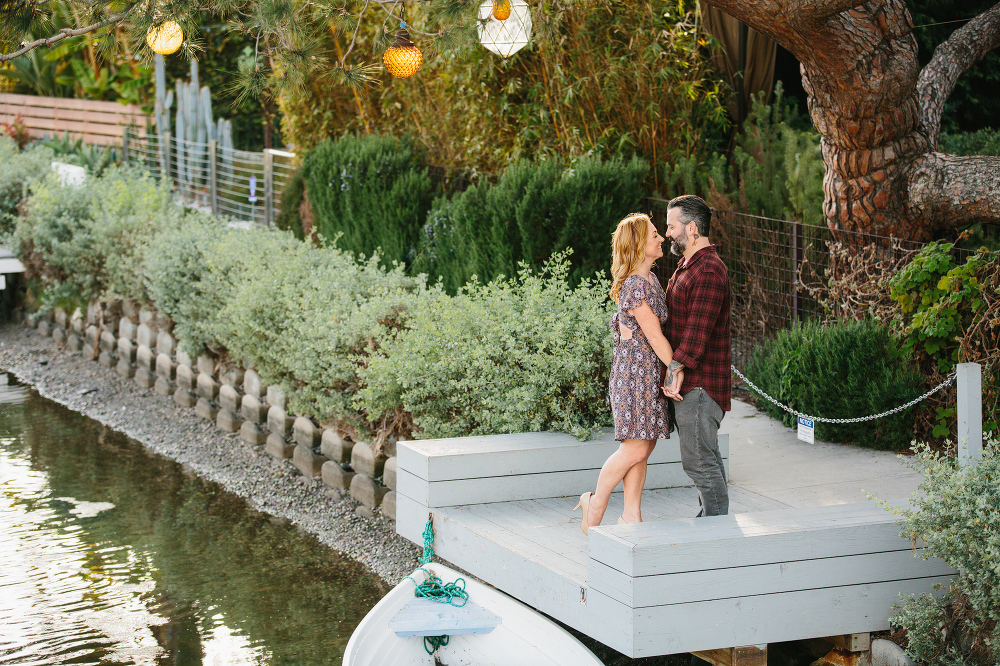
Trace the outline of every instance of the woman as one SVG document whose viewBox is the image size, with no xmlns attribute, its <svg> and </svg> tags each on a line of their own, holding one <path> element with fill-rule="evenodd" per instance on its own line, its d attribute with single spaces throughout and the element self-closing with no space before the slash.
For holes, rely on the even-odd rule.
<svg viewBox="0 0 1000 666">
<path fill-rule="evenodd" d="M 612 491 L 622 482 L 624 487 L 624 513 L 618 520 L 618 524 L 641 522 L 641 499 L 646 473 L 646 462 L 659 438 L 667 438 L 672 427 L 666 401 L 660 389 L 666 367 L 672 361 L 672 350 L 663 332 L 667 314 L 664 290 L 651 271 L 654 261 L 663 256 L 662 238 L 647 215 L 635 213 L 628 216 L 618 224 L 612 239 L 612 270 L 613 284 L 610 296 L 618 305 L 618 311 L 611 320 L 614 344 L 609 386 L 610 400 L 615 422 L 615 439 L 621 442 L 619 449 L 607 459 L 600 472 L 596 492 L 584 492 L 576 508 L 584 508 L 580 526 L 586 534 L 590 526 L 601 524 Z"/>
</svg>

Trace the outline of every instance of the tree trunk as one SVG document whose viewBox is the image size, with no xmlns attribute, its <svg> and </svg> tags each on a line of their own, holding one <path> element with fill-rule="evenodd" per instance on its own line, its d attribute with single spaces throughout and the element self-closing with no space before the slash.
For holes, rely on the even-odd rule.
<svg viewBox="0 0 1000 666">
<path fill-rule="evenodd" d="M 872 242 L 872 236 L 886 236 L 915 241 L 928 241 L 943 229 L 964 227 L 976 222 L 1000 222 L 1000 158 L 948 156 L 935 152 L 941 109 L 959 74 L 1000 43 L 1000 5 L 981 15 L 942 44 L 923 73 L 919 72 L 912 20 L 903 0 L 878 0 L 861 4 L 854 0 L 706 0 L 775 39 L 799 59 L 812 122 L 821 136 L 826 172 L 824 180 L 824 214 L 829 227 L 841 241 L 854 245 Z"/>
</svg>

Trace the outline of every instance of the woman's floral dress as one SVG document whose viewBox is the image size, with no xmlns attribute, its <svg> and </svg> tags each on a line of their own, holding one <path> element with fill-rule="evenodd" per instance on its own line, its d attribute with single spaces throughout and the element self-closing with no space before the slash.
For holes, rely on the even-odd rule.
<svg viewBox="0 0 1000 666">
<path fill-rule="evenodd" d="M 665 367 L 647 340 L 634 316 L 627 311 L 640 307 L 644 301 L 659 319 L 662 331 L 668 315 L 664 290 L 654 275 L 652 285 L 638 274 L 625 279 L 619 295 L 618 310 L 610 321 L 614 341 L 613 356 L 609 385 L 609 395 L 615 423 L 615 439 L 619 441 L 626 439 L 652 440 L 667 438 L 673 428 L 665 397 L 660 389 L 665 373 Z M 631 340 L 620 334 L 619 324 L 632 331 Z"/>
</svg>

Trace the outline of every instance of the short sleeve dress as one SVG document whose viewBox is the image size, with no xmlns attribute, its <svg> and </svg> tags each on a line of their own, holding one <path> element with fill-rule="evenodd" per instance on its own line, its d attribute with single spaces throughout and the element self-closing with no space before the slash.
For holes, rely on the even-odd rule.
<svg viewBox="0 0 1000 666">
<path fill-rule="evenodd" d="M 664 290 L 654 275 L 652 284 L 639 275 L 626 277 L 619 295 L 618 310 L 610 321 L 614 341 L 613 358 L 609 384 L 609 395 L 615 423 L 615 439 L 619 441 L 626 439 L 655 440 L 668 437 L 673 427 L 665 397 L 660 389 L 665 373 L 665 367 L 647 340 L 634 316 L 627 311 L 641 306 L 644 301 L 658 318 L 663 330 L 668 315 Z M 620 334 L 619 323 L 633 332 L 630 340 Z"/>
</svg>

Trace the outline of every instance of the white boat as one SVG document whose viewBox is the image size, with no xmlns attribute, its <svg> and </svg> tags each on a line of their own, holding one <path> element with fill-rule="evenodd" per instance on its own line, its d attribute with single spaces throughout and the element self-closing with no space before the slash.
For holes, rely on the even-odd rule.
<svg viewBox="0 0 1000 666">
<path fill-rule="evenodd" d="M 446 583 L 464 578 L 468 601 L 465 607 L 458 609 L 445 603 L 438 603 L 415 597 L 416 581 L 423 583 L 427 575 L 420 568 L 389 592 L 363 619 L 350 638 L 343 659 L 343 666 L 415 666 L 440 664 L 444 666 L 603 666 L 603 662 L 571 634 L 550 619 L 501 592 L 469 578 L 443 565 L 434 563 L 424 567 Z M 447 645 L 438 648 L 433 656 L 425 650 L 423 635 L 434 632 L 450 635 Z"/>
</svg>

